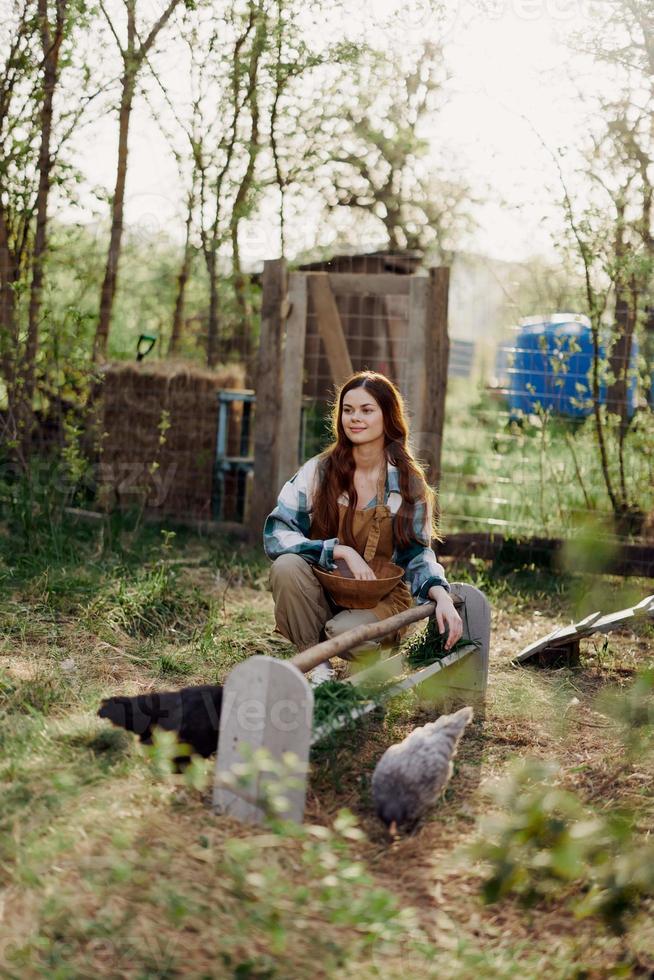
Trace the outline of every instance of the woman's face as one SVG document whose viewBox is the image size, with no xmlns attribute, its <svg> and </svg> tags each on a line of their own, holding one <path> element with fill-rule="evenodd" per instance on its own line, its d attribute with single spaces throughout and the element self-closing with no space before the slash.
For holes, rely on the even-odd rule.
<svg viewBox="0 0 654 980">
<path fill-rule="evenodd" d="M 384 422 L 382 409 L 379 404 L 369 391 L 361 386 L 350 390 L 346 393 L 343 400 L 341 420 L 345 433 L 354 445 L 362 445 L 384 437 Z"/>
</svg>

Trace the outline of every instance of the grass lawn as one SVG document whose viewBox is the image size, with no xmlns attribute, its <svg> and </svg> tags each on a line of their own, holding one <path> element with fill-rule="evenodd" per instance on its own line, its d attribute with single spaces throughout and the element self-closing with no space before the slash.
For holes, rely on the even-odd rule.
<svg viewBox="0 0 654 980">
<path fill-rule="evenodd" d="M 0 540 L 0 743 L 0 975 L 7 978 L 154 977 L 304 978 L 313 977 L 602 977 L 654 969 L 654 925 L 646 903 L 625 938 L 615 937 L 598 918 L 575 919 L 561 898 L 525 909 L 513 897 L 485 906 L 479 897 L 485 866 L 463 850 L 476 837 L 478 818 L 490 809 L 488 791 L 516 758 L 532 756 L 560 763 L 559 781 L 600 812 L 616 805 L 630 809 L 639 828 L 652 828 L 652 757 L 628 761 L 616 723 L 598 710 L 597 694 L 610 685 L 624 686 L 652 657 L 653 630 L 645 624 L 584 643 L 580 670 L 535 671 L 510 667 L 509 658 L 530 640 L 597 607 L 617 609 L 652 590 L 649 582 L 545 575 L 534 567 L 500 576 L 478 561 L 449 568 L 449 579 L 471 581 L 486 591 L 493 606 L 492 662 L 488 701 L 462 741 L 452 780 L 441 802 L 413 835 L 390 844 L 370 807 L 370 777 L 385 747 L 438 713 L 415 695 L 402 697 L 339 741 L 314 751 L 305 834 L 248 828 L 213 814 L 207 802 L 210 764 L 187 775 L 164 775 L 156 753 L 145 754 L 131 737 L 94 717 L 101 697 L 223 680 L 233 665 L 256 652 L 287 656 L 293 648 L 274 634 L 267 559 L 232 542 L 180 534 L 166 542 L 155 527 L 133 532 L 124 524 L 102 541 L 96 529 L 65 528 L 56 559 L 34 539 L 26 550 L 5 531 Z M 345 807 L 356 816 L 362 836 L 338 813 Z"/>
</svg>

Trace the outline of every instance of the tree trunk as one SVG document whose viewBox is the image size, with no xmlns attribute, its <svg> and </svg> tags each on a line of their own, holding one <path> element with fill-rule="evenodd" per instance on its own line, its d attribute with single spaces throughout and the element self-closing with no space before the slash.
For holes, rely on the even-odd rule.
<svg viewBox="0 0 654 980">
<path fill-rule="evenodd" d="M 251 10 L 251 22 L 257 25 L 248 67 L 248 94 L 247 98 L 250 108 L 251 123 L 247 153 L 248 157 L 246 169 L 239 184 L 232 211 L 230 222 L 230 232 L 232 244 L 233 284 L 237 314 L 237 323 L 235 333 L 236 344 L 246 365 L 248 384 L 252 383 L 254 366 L 251 362 L 251 311 L 246 297 L 247 279 L 242 273 L 238 235 L 240 221 L 247 215 L 254 178 L 256 163 L 260 148 L 259 139 L 260 110 L 257 86 L 260 59 L 265 45 L 267 22 L 262 10 L 252 5 Z"/>
<path fill-rule="evenodd" d="M 58 79 L 60 49 L 63 37 L 67 0 L 58 0 L 54 36 L 51 31 L 48 15 L 48 0 L 39 0 L 38 5 L 41 39 L 44 61 L 43 99 L 40 113 L 41 131 L 38 166 L 39 178 L 36 207 L 36 224 L 32 265 L 32 277 L 28 316 L 28 329 L 23 364 L 23 397 L 25 412 L 23 437 L 29 441 L 32 415 L 32 402 L 34 393 L 36 360 L 39 340 L 39 323 L 41 314 L 45 256 L 47 248 L 47 215 L 51 178 L 52 161 L 50 151 L 52 127 L 54 94 Z"/>
<path fill-rule="evenodd" d="M 607 391 L 607 405 L 608 411 L 619 415 L 622 426 L 628 422 L 628 403 L 629 373 L 635 326 L 637 305 L 634 301 L 634 292 L 620 283 L 616 285 L 615 313 L 616 339 L 612 349 L 609 361 L 611 372 L 614 378 Z"/>
<path fill-rule="evenodd" d="M 18 345 L 18 329 L 16 321 L 15 298 L 14 284 L 17 280 L 15 259 L 12 253 L 9 237 L 8 224 L 6 216 L 0 201 L 0 363 L 4 379 L 8 389 L 12 388 L 14 380 L 16 350 Z"/>
<path fill-rule="evenodd" d="M 234 344 L 246 366 L 247 379 L 246 383 L 250 385 L 253 366 L 250 362 L 251 356 L 251 311 L 246 297 L 247 279 L 242 270 L 240 258 L 240 250 L 238 240 L 238 231 L 239 223 L 238 219 L 232 222 L 231 236 L 232 240 L 232 282 L 235 300 L 237 321 L 234 333 Z"/>
<path fill-rule="evenodd" d="M 124 200 L 127 169 L 129 127 L 138 73 L 142 66 L 158 35 L 167 23 L 180 0 L 171 0 L 144 40 L 140 41 L 136 24 L 136 0 L 125 0 L 127 16 L 127 46 L 124 50 L 119 44 L 124 68 L 119 115 L 119 134 L 116 182 L 112 200 L 110 241 L 101 293 L 98 323 L 94 340 L 93 355 L 94 362 L 106 356 L 111 319 L 116 289 L 123 229 Z M 116 29 L 103 8 L 113 34 L 117 38 Z"/>
<path fill-rule="evenodd" d="M 212 369 L 218 361 L 218 340 L 219 326 L 218 303 L 217 266 L 215 249 L 212 249 L 207 265 L 209 273 L 210 289 L 209 316 L 208 320 L 207 343 L 207 365 Z"/>
<path fill-rule="evenodd" d="M 112 211 L 110 241 L 101 293 L 99 317 L 94 343 L 93 361 L 106 357 L 110 325 L 117 284 L 117 276 L 123 230 L 124 201 L 127 169 L 129 127 L 135 89 L 136 75 L 136 66 L 131 60 L 127 60 L 123 82 L 119 115 L 119 133 L 116 183 L 112 200 Z"/>
<path fill-rule="evenodd" d="M 168 348 L 168 355 L 173 356 L 178 353 L 182 335 L 182 328 L 184 320 L 185 294 L 190 271 L 192 251 L 191 246 L 191 235 L 193 211 L 195 200 L 194 193 L 190 193 L 189 198 L 186 224 L 185 241 L 182 262 L 177 281 L 177 292 L 170 340 Z"/>
</svg>

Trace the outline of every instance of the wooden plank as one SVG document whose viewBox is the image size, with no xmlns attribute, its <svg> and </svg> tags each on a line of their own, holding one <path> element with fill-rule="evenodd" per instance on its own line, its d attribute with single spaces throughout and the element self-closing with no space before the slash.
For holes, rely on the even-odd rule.
<svg viewBox="0 0 654 980">
<path fill-rule="evenodd" d="M 284 336 L 282 359 L 282 385 L 278 440 L 278 466 L 274 481 L 277 494 L 284 483 L 294 475 L 300 464 L 299 453 L 306 333 L 308 299 L 307 292 L 307 274 L 293 271 L 289 277 L 289 287 L 288 291 L 289 309 Z"/>
<path fill-rule="evenodd" d="M 642 616 L 650 616 L 654 617 L 654 596 L 649 596 L 636 606 L 625 609 L 612 613 L 603 616 L 595 622 L 589 632 L 589 635 L 593 633 L 604 633 L 609 632 L 619 626 L 627 623 L 632 619 Z"/>
<path fill-rule="evenodd" d="M 248 535 L 252 543 L 260 542 L 263 525 L 266 517 L 274 508 L 279 487 L 275 485 L 279 467 L 281 405 L 283 401 L 282 366 L 283 333 L 282 304 L 286 295 L 287 274 L 285 260 L 279 259 L 264 262 L 261 325 L 255 385 L 257 399 L 254 432 L 254 475 Z"/>
<path fill-rule="evenodd" d="M 468 644 L 453 651 L 445 657 L 426 667 L 422 668 L 401 681 L 392 688 L 391 696 L 413 688 L 417 686 L 436 674 L 455 664 L 463 659 L 477 653 L 477 648 L 472 644 Z"/>
<path fill-rule="evenodd" d="M 545 636 L 533 642 L 523 649 L 512 662 L 515 663 L 523 663 L 539 653 L 547 647 L 555 645 L 560 638 L 564 644 L 572 641 L 576 634 L 574 626 L 567 627 L 558 627 Z"/>
<path fill-rule="evenodd" d="M 642 600 L 637 605 L 608 614 L 594 613 L 586 617 L 577 623 L 569 626 L 559 627 L 545 637 L 534 642 L 523 649 L 513 660 L 513 664 L 524 664 L 544 651 L 555 653 L 558 648 L 577 643 L 580 638 L 590 636 L 596 633 L 606 633 L 640 616 L 654 616 L 654 595 L 649 595 Z"/>
<path fill-rule="evenodd" d="M 296 756 L 300 765 L 307 767 L 311 740 L 313 708 L 313 694 L 307 681 L 292 664 L 267 656 L 252 656 L 235 667 L 230 673 L 224 686 L 213 798 L 214 809 L 246 822 L 262 823 L 267 815 L 261 802 L 269 792 L 280 793 L 288 802 L 288 809 L 282 814 L 286 818 L 301 823 L 305 807 L 306 777 L 298 779 L 298 788 L 275 787 L 275 776 L 261 771 L 243 787 L 231 788 L 225 778 L 232 768 L 244 762 L 243 746 L 247 746 L 251 752 L 263 747 L 277 760 L 282 762 L 285 754 L 290 752 Z"/>
<path fill-rule="evenodd" d="M 357 273 L 328 273 L 329 283 L 335 295 L 383 296 L 392 295 L 409 295 L 411 276 L 388 273 L 375 273 L 371 274 Z"/>
<path fill-rule="evenodd" d="M 426 328 L 430 286 L 428 277 L 411 276 L 410 284 L 407 346 L 405 365 L 400 387 L 410 415 L 412 436 L 417 451 L 421 455 L 424 426 L 424 411 L 426 386 L 425 355 Z"/>
<path fill-rule="evenodd" d="M 344 680 L 344 683 L 349 683 L 357 686 L 368 683 L 376 683 L 388 680 L 393 677 L 401 675 L 404 671 L 404 654 L 400 652 L 390 657 L 379 661 L 371 666 L 352 674 Z"/>
<path fill-rule="evenodd" d="M 340 386 L 353 372 L 351 361 L 344 334 L 342 325 L 335 298 L 330 285 L 330 277 L 328 273 L 308 273 L 310 294 L 315 312 L 319 330 L 325 349 L 334 383 Z"/>
<path fill-rule="evenodd" d="M 396 384 L 400 385 L 402 378 L 402 367 L 406 359 L 407 347 L 408 319 L 408 294 L 386 296 L 384 300 L 388 330 L 392 370 L 392 378 Z"/>
</svg>

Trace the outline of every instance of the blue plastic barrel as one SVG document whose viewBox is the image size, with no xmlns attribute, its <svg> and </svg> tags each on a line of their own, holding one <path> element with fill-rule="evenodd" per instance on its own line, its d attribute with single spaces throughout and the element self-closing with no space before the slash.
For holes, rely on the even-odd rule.
<svg viewBox="0 0 654 980">
<path fill-rule="evenodd" d="M 581 315 L 557 314 L 548 319 L 539 320 L 535 318 L 522 321 L 516 336 L 511 365 L 508 370 L 508 398 L 511 413 L 534 413 L 540 407 L 561 415 L 572 416 L 586 416 L 592 412 L 592 379 L 593 345 L 591 329 L 587 317 Z M 635 412 L 637 383 L 636 372 L 638 345 L 634 337 L 631 356 L 632 375 L 628 387 L 628 411 L 630 417 Z M 606 402 L 606 383 L 600 385 L 600 403 Z M 600 357 L 604 361 L 606 349 L 600 342 Z"/>
</svg>

